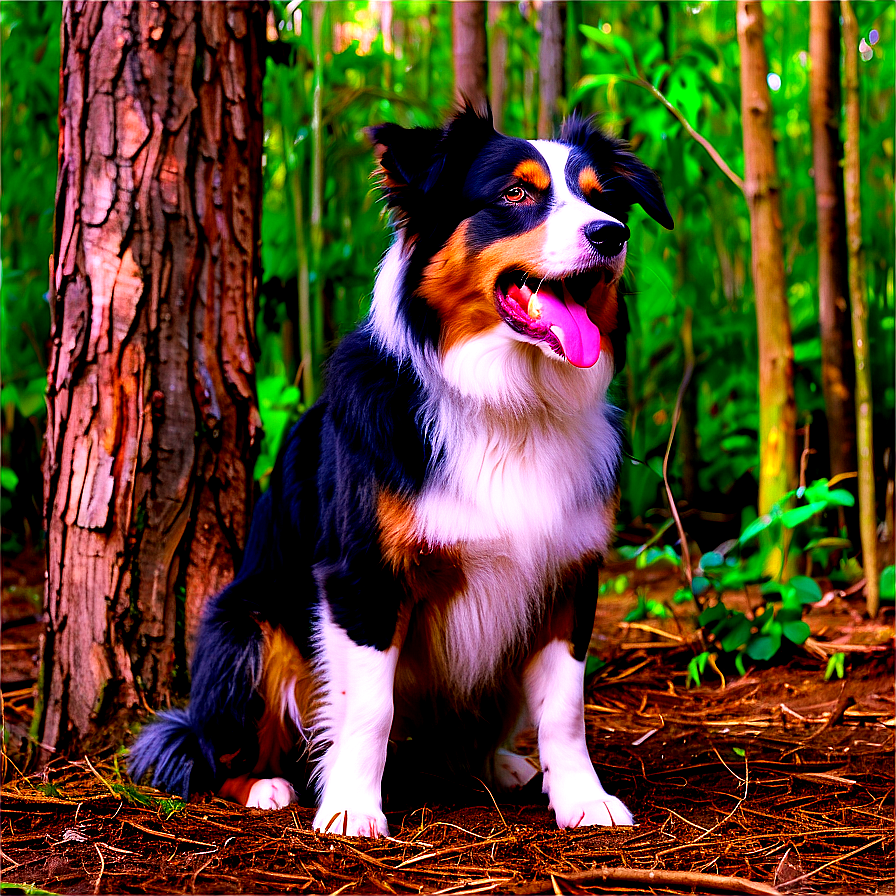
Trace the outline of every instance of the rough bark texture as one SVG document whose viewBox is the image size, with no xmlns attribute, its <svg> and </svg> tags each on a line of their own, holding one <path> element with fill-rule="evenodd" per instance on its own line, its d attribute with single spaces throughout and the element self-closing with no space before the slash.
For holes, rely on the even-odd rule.
<svg viewBox="0 0 896 896">
<path fill-rule="evenodd" d="M 553 136 L 560 120 L 559 99 L 563 95 L 564 25 L 564 3 L 560 0 L 551 0 L 542 3 L 540 12 L 541 34 L 539 53 L 539 111 L 537 131 L 539 138 L 548 139 Z"/>
<path fill-rule="evenodd" d="M 60 104 L 59 182 L 57 187 L 52 345 L 48 376 L 48 422 L 44 468 L 48 563 L 46 607 L 49 619 L 42 674 L 42 742 L 59 749 L 77 749 L 97 731 L 124 722 L 137 702 L 166 703 L 185 667 L 189 638 L 205 598 L 228 582 L 245 540 L 260 422 L 254 392 L 254 315 L 258 254 L 262 135 L 261 88 L 266 9 L 259 3 L 72 2 L 64 7 Z"/>
<path fill-rule="evenodd" d="M 822 362 L 822 384 L 829 432 L 831 476 L 856 470 L 855 439 L 855 421 L 853 401 L 854 375 L 848 302 L 847 254 L 843 180 L 841 168 L 842 150 L 839 131 L 841 102 L 840 70 L 839 8 L 837 3 L 821 0 L 810 5 L 810 114 L 812 129 L 818 232 L 819 275 L 818 291 Z"/>
<path fill-rule="evenodd" d="M 849 0 L 842 0 L 840 6 L 843 23 L 846 119 L 845 167 L 844 172 L 849 269 L 849 280 L 856 381 L 855 392 L 857 430 L 860 525 L 863 565 L 866 578 L 866 602 L 869 615 L 875 616 L 879 609 L 879 580 L 877 566 L 877 526 L 873 442 L 873 411 L 869 359 L 868 313 L 862 233 L 861 199 L 860 120 L 858 53 L 859 34 L 855 13 Z"/>
<path fill-rule="evenodd" d="M 764 514 L 796 483 L 795 404 L 793 381 L 793 354 L 782 250 L 779 185 L 771 127 L 771 107 L 767 80 L 768 69 L 764 45 L 764 17 L 759 2 L 739 2 L 737 17 L 738 38 L 741 56 L 742 111 L 745 163 L 745 189 L 751 220 L 751 256 L 758 329 L 760 422 L 759 439 L 760 462 L 759 511 Z"/>
<path fill-rule="evenodd" d="M 479 0 L 465 0 L 465 2 L 452 3 L 452 38 L 455 84 L 455 94 L 459 100 L 469 99 L 477 109 L 485 109 L 487 101 L 487 52 L 486 29 L 486 3 Z"/>
</svg>

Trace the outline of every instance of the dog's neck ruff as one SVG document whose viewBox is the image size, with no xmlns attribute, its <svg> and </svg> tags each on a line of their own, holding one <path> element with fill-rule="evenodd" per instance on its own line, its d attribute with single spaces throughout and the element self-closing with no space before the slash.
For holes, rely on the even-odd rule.
<svg viewBox="0 0 896 896">
<path fill-rule="evenodd" d="M 614 371 L 612 358 L 603 354 L 591 368 L 580 369 L 557 357 L 549 347 L 534 344 L 499 321 L 485 333 L 459 343 L 445 353 L 424 345 L 412 332 L 401 311 L 401 295 L 408 288 L 405 281 L 412 251 L 400 232 L 382 261 L 374 287 L 370 316 L 370 326 L 380 346 L 399 361 L 412 367 L 432 399 L 446 400 L 521 418 L 546 415 L 555 421 L 558 416 L 575 416 L 602 405 Z"/>
</svg>

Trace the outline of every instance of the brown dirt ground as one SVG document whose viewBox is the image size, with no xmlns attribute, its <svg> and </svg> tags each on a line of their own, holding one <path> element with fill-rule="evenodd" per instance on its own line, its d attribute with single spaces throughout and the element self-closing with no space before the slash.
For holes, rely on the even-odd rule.
<svg viewBox="0 0 896 896">
<path fill-rule="evenodd" d="M 5 892 L 108 893 L 663 893 L 865 894 L 894 892 L 894 673 L 892 606 L 873 623 L 863 619 L 861 596 L 834 597 L 807 616 L 816 644 L 794 652 L 785 663 L 723 681 L 715 674 L 699 688 L 686 688 L 686 662 L 696 652 L 691 605 L 675 606 L 675 619 L 619 623 L 635 603 L 637 586 L 654 599 L 665 599 L 677 585 L 670 572 L 655 568 L 632 573 L 630 564 L 610 570 L 630 572 L 630 588 L 600 601 L 592 647 L 607 663 L 586 685 L 586 718 L 592 757 L 608 790 L 619 795 L 637 817 L 635 828 L 558 830 L 535 787 L 513 802 L 495 801 L 482 786 L 458 784 L 452 804 L 409 804 L 387 797 L 386 811 L 393 837 L 375 842 L 312 833 L 313 809 L 296 807 L 272 812 L 245 809 L 219 800 L 182 804 L 148 788 L 131 788 L 118 772 L 112 751 L 88 758 L 54 760 L 47 769 L 25 777 L 8 764 L 2 794 L 2 873 Z M 43 578 L 40 563 L 21 559 L 4 568 L 3 704 L 10 759 L 16 759 L 30 720 L 39 621 L 15 625 L 37 611 Z M 847 654 L 845 679 L 824 682 L 825 657 L 839 648 Z"/>
</svg>

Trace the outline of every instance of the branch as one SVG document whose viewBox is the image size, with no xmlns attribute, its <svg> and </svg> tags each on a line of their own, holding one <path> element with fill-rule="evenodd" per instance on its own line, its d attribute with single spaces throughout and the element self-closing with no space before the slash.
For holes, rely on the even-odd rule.
<svg viewBox="0 0 896 896">
<path fill-rule="evenodd" d="M 720 169 L 743 194 L 745 192 L 744 181 L 729 167 L 720 154 L 710 142 L 693 128 L 682 113 L 653 85 L 643 78 L 624 75 L 619 78 L 641 87 L 649 92 L 664 105 L 669 112 L 681 123 L 688 135 L 702 146 Z"/>
</svg>

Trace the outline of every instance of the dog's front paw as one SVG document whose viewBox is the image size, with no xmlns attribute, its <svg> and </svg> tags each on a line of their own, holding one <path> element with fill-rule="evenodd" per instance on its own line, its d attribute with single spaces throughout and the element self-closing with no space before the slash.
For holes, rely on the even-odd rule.
<svg viewBox="0 0 896 896">
<path fill-rule="evenodd" d="M 314 830 L 325 833 L 374 838 L 389 836 L 388 824 L 385 817 L 381 811 L 360 812 L 335 808 L 324 805 L 318 810 L 313 823 Z"/>
<path fill-rule="evenodd" d="M 253 807 L 265 809 L 279 809 L 287 806 L 291 803 L 296 801 L 296 794 L 290 783 L 284 778 L 277 777 L 260 779 L 253 784 L 249 791 L 246 803 L 246 807 Z"/>
<path fill-rule="evenodd" d="M 562 807 L 555 807 L 557 825 L 561 828 L 575 828 L 589 826 L 631 826 L 634 822 L 631 814 L 619 799 L 606 794 L 603 798 L 586 802 L 576 803 Z"/>
</svg>

